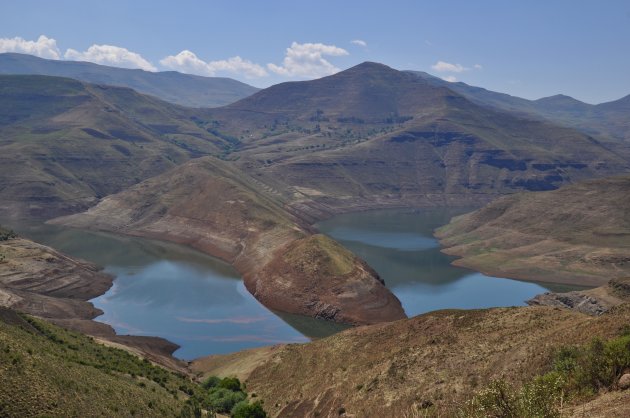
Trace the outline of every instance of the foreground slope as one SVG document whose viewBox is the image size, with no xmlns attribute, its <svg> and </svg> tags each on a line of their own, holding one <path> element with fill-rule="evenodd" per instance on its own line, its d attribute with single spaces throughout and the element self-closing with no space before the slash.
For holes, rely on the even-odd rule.
<svg viewBox="0 0 630 418">
<path fill-rule="evenodd" d="M 151 72 L 138 69 L 127 69 L 112 67 L 85 62 L 81 62 L 61 60 L 49 60 L 29 55 L 13 53 L 1 53 L 0 58 L 0 74 L 45 75 L 71 78 L 89 83 L 104 84 L 131 88 L 141 93 L 151 95 L 163 100 L 176 104 L 193 107 L 213 107 L 226 105 L 255 93 L 259 89 L 229 78 L 217 77 L 206 77 L 184 74 L 175 71 L 161 72 Z"/>
<path fill-rule="evenodd" d="M 361 260 L 329 238 L 315 233 L 309 226 L 287 211 L 278 199 L 260 191 L 261 185 L 254 179 L 242 173 L 231 164 L 211 157 L 204 157 L 186 163 L 164 174 L 145 181 L 120 193 L 106 197 L 97 205 L 86 212 L 56 219 L 54 223 L 84 228 L 91 228 L 167 240 L 190 246 L 230 262 L 244 275 L 245 284 L 249 291 L 268 308 L 350 324 L 363 324 L 399 319 L 405 316 L 399 301 L 383 284 L 376 273 Z"/>
<path fill-rule="evenodd" d="M 181 375 L 166 371 L 122 350 L 104 346 L 85 336 L 64 330 L 40 320 L 22 316 L 11 310 L 0 308 L 0 416 L 7 417 L 62 416 L 177 417 L 184 406 L 185 390 L 194 390 L 194 385 Z"/>
<path fill-rule="evenodd" d="M 524 193 L 501 198 L 475 212 L 454 218 L 450 224 L 437 230 L 437 235 L 446 247 L 445 252 L 463 257 L 456 264 L 486 272 L 501 277 L 511 277 L 532 280 L 591 285 L 601 285 L 613 278 L 630 277 L 630 176 L 621 176 L 587 181 L 552 191 L 537 193 Z"/>
<path fill-rule="evenodd" d="M 0 218 L 15 217 L 23 218 L 34 217 L 46 218 L 87 208 L 97 198 L 116 192 L 141 180 L 158 174 L 193 157 L 221 152 L 226 143 L 198 126 L 192 118 L 191 110 L 166 103 L 125 88 L 87 84 L 65 78 L 38 76 L 0 76 Z"/>
<path fill-rule="evenodd" d="M 205 373 L 240 373 L 246 380 L 248 389 L 264 399 L 268 412 L 277 417 L 331 417 L 341 415 L 367 417 L 435 416 L 457 416 L 464 403 L 495 378 L 519 385 L 534 376 L 547 371 L 553 352 L 562 346 L 588 343 L 594 336 L 609 337 L 618 335 L 630 318 L 629 306 L 625 305 L 597 318 L 566 310 L 541 307 L 438 311 L 399 321 L 348 330 L 330 337 L 307 344 L 281 346 L 271 350 L 252 350 L 223 357 L 216 356 L 193 362 L 193 370 Z M 609 403 L 601 402 L 601 407 L 615 407 Z M 628 400 L 629 393 L 625 392 L 620 398 Z"/>
</svg>

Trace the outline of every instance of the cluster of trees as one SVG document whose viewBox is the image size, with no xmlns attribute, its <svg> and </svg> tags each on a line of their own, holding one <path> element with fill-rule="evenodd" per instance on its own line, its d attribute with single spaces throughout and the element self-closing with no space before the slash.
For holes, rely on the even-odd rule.
<svg viewBox="0 0 630 418">
<path fill-rule="evenodd" d="M 206 380 L 201 385 L 204 390 L 195 394 L 188 399 L 187 404 L 182 413 L 182 418 L 198 418 L 203 416 L 203 410 L 208 411 L 206 416 L 211 417 L 216 416 L 216 413 L 228 414 L 233 418 L 266 418 L 267 416 L 260 401 L 249 403 L 247 395 L 241 382 L 236 377 L 227 377 L 222 379 L 215 376 L 211 376 Z"/>
</svg>

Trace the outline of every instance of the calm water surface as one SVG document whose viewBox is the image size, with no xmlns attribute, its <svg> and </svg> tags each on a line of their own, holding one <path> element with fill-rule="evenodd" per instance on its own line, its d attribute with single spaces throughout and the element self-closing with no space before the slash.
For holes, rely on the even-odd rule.
<svg viewBox="0 0 630 418">
<path fill-rule="evenodd" d="M 408 316 L 412 316 L 438 309 L 453 308 L 469 309 L 502 306 L 523 306 L 526 300 L 537 294 L 550 290 L 563 291 L 574 290 L 572 288 L 492 277 L 466 269 L 452 266 L 453 257 L 441 253 L 439 244 L 432 234 L 434 229 L 447 223 L 451 217 L 464 212 L 441 209 L 421 210 L 386 210 L 340 215 L 316 225 L 320 231 L 339 241 L 369 263 L 385 281 L 386 285 L 400 300 Z"/>
<path fill-rule="evenodd" d="M 109 324 L 120 334 L 160 336 L 181 345 L 174 355 L 186 359 L 278 343 L 303 342 L 340 331 L 344 326 L 295 315 L 275 313 L 262 306 L 245 288 L 237 272 L 229 265 L 214 258 L 181 246 L 144 239 L 44 225 L 15 227 L 22 235 L 51 246 L 70 255 L 94 262 L 116 277 L 113 287 L 105 294 L 91 301 L 105 313 L 96 319 Z M 423 211 L 378 211 L 338 216 L 317 225 L 320 230 L 341 242 L 368 262 L 385 280 L 386 284 L 398 297 L 409 316 L 437 309 L 524 305 L 525 300 L 552 287 L 547 285 L 495 278 L 449 265 L 453 258 L 440 253 L 438 243 L 432 236 L 433 229 L 446 223 L 454 213 L 443 210 Z"/>
<path fill-rule="evenodd" d="M 312 337 L 327 336 L 347 327 L 298 316 L 280 317 L 260 304 L 245 288 L 239 275 L 231 266 L 217 259 L 181 246 L 144 239 L 44 225 L 16 228 L 23 235 L 53 247 L 63 252 L 104 266 L 104 271 L 116 277 L 113 287 L 105 294 L 92 300 L 95 306 L 105 311 L 97 320 L 111 325 L 120 334 L 160 336 L 181 345 L 174 355 L 184 359 L 190 359 L 209 354 L 226 353 L 253 347 L 290 342 L 306 342 Z"/>
</svg>

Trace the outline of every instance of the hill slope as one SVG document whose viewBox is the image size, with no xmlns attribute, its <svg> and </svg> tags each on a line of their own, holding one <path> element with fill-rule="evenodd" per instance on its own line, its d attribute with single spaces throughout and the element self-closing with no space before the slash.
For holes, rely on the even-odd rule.
<svg viewBox="0 0 630 418">
<path fill-rule="evenodd" d="M 71 79 L 41 76 L 0 76 L 0 218 L 15 217 L 49 217 L 87 208 L 97 198 L 116 192 L 145 178 L 156 175 L 175 165 L 197 156 L 220 153 L 228 142 L 209 133 L 195 122 L 192 110 L 169 104 L 126 88 L 85 84 Z"/>
<path fill-rule="evenodd" d="M 212 128 L 240 139 L 232 154 L 242 169 L 253 174 L 286 198 L 305 201 L 303 205 L 326 211 L 345 210 L 384 205 L 408 206 L 434 204 L 468 205 L 490 200 L 494 196 L 524 190 L 549 190 L 577 180 L 625 172 L 629 167 L 627 159 L 594 138 L 574 130 L 545 121 L 479 105 L 452 90 L 409 73 L 395 70 L 381 64 L 365 63 L 331 76 L 311 81 L 284 83 L 266 89 L 229 106 L 208 111 L 206 118 L 212 120 Z"/>
<path fill-rule="evenodd" d="M 622 176 L 593 180 L 564 187 L 558 190 L 540 193 L 526 193 L 503 197 L 472 213 L 454 218 L 450 224 L 437 230 L 437 235 L 446 247 L 445 252 L 464 257 L 455 263 L 503 277 L 591 285 L 601 285 L 613 278 L 630 276 L 630 215 L 627 209 L 630 205 L 630 176 Z"/>
<path fill-rule="evenodd" d="M 106 347 L 85 336 L 67 331 L 40 320 L 23 317 L 12 311 L 0 307 L 0 415 L 8 417 L 61 416 L 116 416 L 123 417 L 140 416 L 153 417 L 178 416 L 184 406 L 182 389 L 195 387 L 184 377 L 157 367 L 123 350 Z"/>
<path fill-rule="evenodd" d="M 282 201 L 262 191 L 259 182 L 237 170 L 232 164 L 209 157 L 204 157 L 185 163 L 162 175 L 147 180 L 120 193 L 108 196 L 86 212 L 56 219 L 54 223 L 84 228 L 93 228 L 178 242 L 222 258 L 233 264 L 244 276 L 245 284 L 249 291 L 268 308 L 350 324 L 365 324 L 397 319 L 405 317 L 399 301 L 380 281 L 377 274 L 362 261 L 335 242 L 321 235 L 314 235 L 312 229 L 283 208 Z"/>
<path fill-rule="evenodd" d="M 151 95 L 163 100 L 176 104 L 193 107 L 213 107 L 226 105 L 255 93 L 259 89 L 229 78 L 215 77 L 206 77 L 184 74 L 172 71 L 166 72 L 150 72 L 138 69 L 126 69 L 106 66 L 85 62 L 50 60 L 39 58 L 34 56 L 14 53 L 1 53 L 0 58 L 0 74 L 44 75 L 66 77 L 89 83 L 102 84 L 132 88 L 141 93 Z"/>
<path fill-rule="evenodd" d="M 529 100 L 469 85 L 461 82 L 451 83 L 423 72 L 409 72 L 437 86 L 446 87 L 464 96 L 470 100 L 478 104 L 520 114 L 529 117 L 544 118 L 556 123 L 578 129 L 590 135 L 595 135 L 608 140 L 614 145 L 616 140 L 622 140 L 627 153 L 629 134 L 629 128 L 628 107 L 630 103 L 630 95 L 614 101 L 593 105 L 582 102 L 569 96 L 560 94 L 535 100 Z"/>
<path fill-rule="evenodd" d="M 438 311 L 395 322 L 351 329 L 327 338 L 303 345 L 296 344 L 197 360 L 192 364 L 193 370 L 205 373 L 239 373 L 245 379 L 248 388 L 264 399 L 268 412 L 277 417 L 331 417 L 341 415 L 367 417 L 434 416 L 469 416 L 461 414 L 464 403 L 494 379 L 500 379 L 520 385 L 534 376 L 548 371 L 553 353 L 561 346 L 587 343 L 594 337 L 609 337 L 617 335 L 630 318 L 630 310 L 628 304 L 597 318 L 571 311 L 549 308 L 502 308 L 482 310 L 452 310 Z M 600 403 L 601 410 L 613 410 L 626 401 L 623 411 L 628 412 L 629 391 L 616 392 L 616 400 Z M 579 417 L 580 407 L 574 410 Z"/>
</svg>

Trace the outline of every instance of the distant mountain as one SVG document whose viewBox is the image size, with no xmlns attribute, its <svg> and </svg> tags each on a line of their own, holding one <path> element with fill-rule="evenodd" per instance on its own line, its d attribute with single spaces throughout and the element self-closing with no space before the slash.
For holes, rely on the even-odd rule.
<svg viewBox="0 0 630 418">
<path fill-rule="evenodd" d="M 13 53 L 1 53 L 0 58 L 0 74 L 27 74 L 56 76 L 72 78 L 85 82 L 127 87 L 134 89 L 141 93 L 148 94 L 169 102 L 190 107 L 213 107 L 225 105 L 231 103 L 255 93 L 259 89 L 241 82 L 229 78 L 217 77 L 206 77 L 184 74 L 172 71 L 164 72 L 150 72 L 138 69 L 126 69 L 99 65 L 87 62 L 48 60 L 29 55 Z"/>
<path fill-rule="evenodd" d="M 87 208 L 96 199 L 115 192 L 168 169 L 193 157 L 219 153 L 230 144 L 197 125 L 193 110 L 170 104 L 127 88 L 88 84 L 66 78 L 25 75 L 1 75 L 0 80 L 0 217 L 48 217 Z"/>
<path fill-rule="evenodd" d="M 410 71 L 408 72 L 436 86 L 446 87 L 464 96 L 477 104 L 517 113 L 527 117 L 544 118 L 560 124 L 578 129 L 590 135 L 595 135 L 604 140 L 617 140 L 630 141 L 630 95 L 615 101 L 593 105 L 585 103 L 566 95 L 557 95 L 535 100 L 529 100 L 472 86 L 461 82 L 451 83 L 423 72 Z"/>
<path fill-rule="evenodd" d="M 226 109 L 271 114 L 293 119 L 318 119 L 329 122 L 331 118 L 353 118 L 367 122 L 384 123 L 389 118 L 415 114 L 434 105 L 441 105 L 441 99 L 450 95 L 453 100 L 458 98 L 445 88 L 437 88 L 429 83 L 420 81 L 412 75 L 398 71 L 379 63 L 366 62 L 331 76 L 309 81 L 287 82 L 272 86 L 226 107 Z"/>
<path fill-rule="evenodd" d="M 379 64 L 367 62 L 323 79 L 275 85 L 229 106 L 208 110 L 205 119 L 212 119 L 213 130 L 240 140 L 232 154 L 238 165 L 289 200 L 298 199 L 300 206 L 313 203 L 314 212 L 358 209 L 388 205 L 395 206 L 477 204 L 498 195 L 524 190 L 550 190 L 568 182 L 623 172 L 629 168 L 628 160 L 594 138 L 576 130 L 561 126 L 543 118 L 480 104 L 438 82 Z"/>
</svg>

